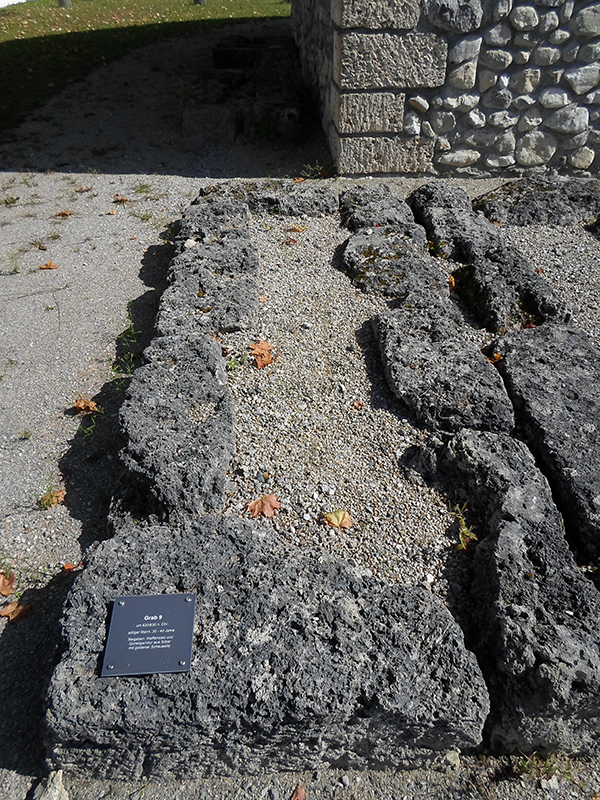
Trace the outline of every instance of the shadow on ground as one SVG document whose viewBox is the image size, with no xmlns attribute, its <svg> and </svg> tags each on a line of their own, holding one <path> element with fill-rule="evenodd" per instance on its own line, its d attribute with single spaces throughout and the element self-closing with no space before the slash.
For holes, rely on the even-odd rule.
<svg viewBox="0 0 600 800">
<path fill-rule="evenodd" d="M 188 177 L 295 177 L 308 170 L 311 176 L 329 164 L 330 156 L 318 117 L 318 104 L 304 88 L 288 19 L 276 18 L 223 24 L 203 22 L 201 34 L 181 36 L 180 27 L 164 26 L 164 36 L 176 35 L 136 49 L 110 63 L 102 61 L 104 32 L 64 35 L 82 38 L 80 43 L 68 51 L 77 53 L 92 46 L 101 64 L 82 81 L 65 86 L 63 91 L 50 98 L 20 125 L 0 136 L 0 169 L 10 171 L 52 171 L 181 175 Z M 33 80 L 54 84 L 46 50 L 61 43 L 31 39 L 0 44 L 0 64 L 4 55 L 34 65 Z M 214 51 L 221 41 L 241 38 L 254 45 L 260 56 L 276 50 L 277 69 L 259 61 L 249 64 L 237 63 L 235 48 L 221 48 L 215 71 Z M 158 35 L 153 26 L 148 26 L 147 36 L 154 39 Z M 198 31 L 198 23 L 190 23 L 186 31 Z M 129 29 L 121 30 L 126 44 Z"/>
<path fill-rule="evenodd" d="M 118 486 L 120 472 L 118 454 L 122 443 L 117 413 L 124 400 L 131 373 L 139 365 L 143 351 L 153 337 L 158 300 L 165 286 L 166 271 L 174 250 L 170 244 L 151 246 L 142 259 L 140 276 L 149 289 L 129 305 L 129 326 L 118 336 L 112 377 L 93 399 L 101 411 L 82 417 L 80 426 L 68 450 L 59 462 L 66 490 L 66 502 L 70 515 L 81 522 L 80 544 L 83 554 L 92 545 L 108 536 L 108 515 L 112 496 Z M 41 775 L 45 758 L 44 735 L 45 700 L 48 684 L 61 653 L 60 619 L 67 594 L 78 571 L 77 568 L 59 573 L 44 588 L 27 590 L 20 601 L 31 606 L 30 612 L 22 618 L 7 623 L 0 638 L 0 768 L 8 769 L 24 775 Z M 77 413 L 75 408 L 66 413 Z"/>
</svg>

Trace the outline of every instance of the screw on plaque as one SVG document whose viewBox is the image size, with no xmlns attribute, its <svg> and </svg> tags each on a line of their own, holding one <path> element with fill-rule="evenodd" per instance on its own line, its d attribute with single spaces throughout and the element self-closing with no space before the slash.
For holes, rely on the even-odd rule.
<svg viewBox="0 0 600 800">
<path fill-rule="evenodd" d="M 123 601 L 119 601 L 118 604 L 120 606 L 124 606 L 125 604 L 125 602 Z"/>
<path fill-rule="evenodd" d="M 182 660 L 178 661 L 179 665 L 184 666 L 186 665 L 186 662 Z"/>
<path fill-rule="evenodd" d="M 192 602 L 192 598 L 190 597 L 186 597 L 185 600 L 185 602 Z"/>
<path fill-rule="evenodd" d="M 114 669 L 114 665 L 110 664 L 111 665 L 107 665 L 107 669 L 111 670 Z"/>
</svg>

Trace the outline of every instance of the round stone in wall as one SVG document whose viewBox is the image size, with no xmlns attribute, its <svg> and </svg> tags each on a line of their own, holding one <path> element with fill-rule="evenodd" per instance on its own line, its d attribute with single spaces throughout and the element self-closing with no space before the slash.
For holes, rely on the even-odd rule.
<svg viewBox="0 0 600 800">
<path fill-rule="evenodd" d="M 596 41 L 588 43 L 581 47 L 578 54 L 579 60 L 588 63 L 596 61 L 600 58 L 600 40 L 596 40 Z"/>
<path fill-rule="evenodd" d="M 448 62 L 459 64 L 476 58 L 479 54 L 482 42 L 482 37 L 473 35 L 460 40 L 448 51 Z"/>
<path fill-rule="evenodd" d="M 528 31 L 532 30 L 538 25 L 539 21 L 538 14 L 534 6 L 515 6 L 509 16 L 509 20 L 514 28 L 519 31 Z"/>
<path fill-rule="evenodd" d="M 587 108 L 573 104 L 558 109 L 551 114 L 545 122 L 545 126 L 556 132 L 564 134 L 574 134 L 579 133 L 585 129 L 589 123 L 589 112 Z"/>
<path fill-rule="evenodd" d="M 560 48 L 548 46 L 541 46 L 536 49 L 533 54 L 533 60 L 536 65 L 541 66 L 551 66 L 559 60 L 561 56 Z"/>
<path fill-rule="evenodd" d="M 517 128 L 518 132 L 527 132 L 539 126 L 542 122 L 543 118 L 538 108 L 532 108 L 523 113 L 518 123 Z"/>
<path fill-rule="evenodd" d="M 570 100 L 568 92 L 566 90 L 558 88 L 548 88 L 543 91 L 538 98 L 540 103 L 544 108 L 551 109 L 555 109 L 564 107 L 569 104 Z"/>
<path fill-rule="evenodd" d="M 542 35 L 553 31 L 559 27 L 559 19 L 558 14 L 554 11 L 549 11 L 541 14 L 537 30 Z"/>
<path fill-rule="evenodd" d="M 575 17 L 572 24 L 572 29 L 574 33 L 583 36 L 596 36 L 600 35 L 600 3 L 596 3 L 580 10 Z"/>
<path fill-rule="evenodd" d="M 479 59 L 479 63 L 484 66 L 500 72 L 502 71 L 512 63 L 512 55 L 509 51 L 500 49 L 489 49 L 481 52 Z"/>
<path fill-rule="evenodd" d="M 451 151 L 443 153 L 437 158 L 437 162 L 444 165 L 458 167 L 469 166 L 477 162 L 481 158 L 481 154 L 478 151 L 470 149 L 460 149 L 462 150 Z"/>
<path fill-rule="evenodd" d="M 548 162 L 556 152 L 557 144 L 555 137 L 548 133 L 536 130 L 527 133 L 517 140 L 515 154 L 516 160 L 520 165 L 529 167 L 534 166 L 539 166 Z"/>
<path fill-rule="evenodd" d="M 564 77 L 576 94 L 579 95 L 586 93 L 597 86 L 600 81 L 600 64 L 589 64 L 584 66 L 572 68 L 565 70 Z"/>
<path fill-rule="evenodd" d="M 568 156 L 567 160 L 570 165 L 578 169 L 586 169 L 590 167 L 595 157 L 595 151 L 588 147 L 584 147 Z"/>
<path fill-rule="evenodd" d="M 449 84 L 453 87 L 466 90 L 471 89 L 475 86 L 477 67 L 476 61 L 470 61 L 461 64 L 449 72 L 447 78 Z"/>
<path fill-rule="evenodd" d="M 488 114 L 487 121 L 491 126 L 501 128 L 508 128 L 516 124 L 518 120 L 518 114 L 512 112 L 508 110 L 504 110 Z"/>
<path fill-rule="evenodd" d="M 429 102 L 425 98 L 421 96 L 416 95 L 408 98 L 408 103 L 416 110 L 424 114 L 429 108 Z"/>
</svg>

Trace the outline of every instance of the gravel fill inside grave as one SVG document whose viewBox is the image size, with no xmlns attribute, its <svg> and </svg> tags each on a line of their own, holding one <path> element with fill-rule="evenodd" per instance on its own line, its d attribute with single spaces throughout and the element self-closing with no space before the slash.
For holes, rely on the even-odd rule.
<svg viewBox="0 0 600 800">
<path fill-rule="evenodd" d="M 255 330 L 219 336 L 229 365 L 228 384 L 236 404 L 237 452 L 229 475 L 234 485 L 226 513 L 246 513 L 246 503 L 258 496 L 275 493 L 282 506 L 271 523 L 283 542 L 296 545 L 318 557 L 320 548 L 347 559 L 389 582 L 432 585 L 437 594 L 445 595 L 444 565 L 453 555 L 457 537 L 451 527 L 454 521 L 443 498 L 433 490 L 405 480 L 397 464 L 407 448 L 423 440 L 423 433 L 412 426 L 385 382 L 369 320 L 386 307 L 385 299 L 357 291 L 346 275 L 335 268 L 334 249 L 348 239 L 337 218 L 273 218 L 253 217 L 251 235 L 261 254 L 259 286 L 263 297 Z M 247 345 L 263 339 L 272 344 L 275 362 L 257 370 Z M 348 511 L 355 524 L 348 529 L 335 529 L 323 524 L 322 514 L 341 509 Z"/>
</svg>

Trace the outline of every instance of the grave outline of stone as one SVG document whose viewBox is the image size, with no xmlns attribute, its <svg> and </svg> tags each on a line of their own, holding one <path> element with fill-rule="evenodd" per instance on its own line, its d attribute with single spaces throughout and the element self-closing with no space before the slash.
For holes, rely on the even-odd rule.
<svg viewBox="0 0 600 800">
<path fill-rule="evenodd" d="M 367 0 L 292 0 L 292 27 L 306 76 L 319 97 L 323 125 L 339 174 L 412 173 L 455 174 L 516 174 L 550 168 L 580 174 L 599 169 L 597 156 L 600 139 L 600 95 L 599 4 L 536 0 L 513 4 L 513 0 L 498 0 L 492 4 L 477 1 L 441 3 L 436 0 L 390 0 L 374 3 Z"/>
<path fill-rule="evenodd" d="M 213 501 L 200 503 L 205 510 L 200 522 L 190 524 L 190 516 L 198 506 L 194 500 L 181 514 L 175 507 L 178 495 L 162 489 L 156 497 L 163 508 L 163 521 L 159 523 L 154 517 L 136 523 L 116 504 L 112 520 L 115 536 L 98 547 L 71 593 L 65 612 L 65 625 L 71 644 L 71 653 L 66 653 L 56 670 L 50 687 L 48 721 L 53 743 L 51 758 L 55 768 L 67 767 L 74 770 L 89 769 L 108 775 L 118 771 L 131 776 L 166 774 L 190 769 L 197 774 L 202 774 L 209 762 L 223 772 L 233 769 L 251 771 L 259 770 L 267 763 L 287 769 L 321 763 L 323 759 L 332 763 L 349 763 L 364 766 L 370 763 L 368 751 L 361 750 L 360 737 L 365 734 L 378 742 L 379 756 L 373 756 L 375 763 L 399 766 L 413 766 L 435 757 L 435 724 L 428 734 L 407 739 L 400 748 L 387 725 L 386 716 L 349 717 L 336 713 L 323 728 L 309 726 L 312 738 L 291 744 L 290 740 L 298 730 L 297 721 L 304 731 L 312 717 L 290 721 L 287 734 L 285 726 L 261 729 L 257 738 L 251 738 L 242 721 L 245 717 L 242 709 L 236 727 L 228 729 L 228 742 L 231 746 L 230 760 L 227 764 L 219 760 L 220 738 L 209 733 L 210 727 L 197 739 L 196 751 L 192 753 L 183 746 L 183 752 L 176 752 L 184 740 L 181 730 L 172 730 L 158 741 L 152 732 L 155 718 L 163 724 L 177 692 L 175 681 L 186 681 L 184 676 L 156 676 L 129 684 L 139 700 L 142 696 L 151 711 L 149 720 L 136 716 L 132 708 L 124 709 L 131 728 L 124 727 L 115 743 L 114 719 L 106 719 L 107 730 L 103 733 L 98 727 L 98 716 L 91 712 L 87 721 L 81 713 L 74 713 L 74 698 L 99 697 L 100 687 L 96 678 L 85 673 L 98 659 L 92 654 L 101 648 L 102 625 L 94 629 L 94 619 L 102 618 L 106 594 L 122 582 L 134 585 L 141 580 L 151 581 L 165 590 L 175 582 L 181 589 L 195 580 L 194 571 L 203 560 L 221 565 L 227 553 L 223 575 L 244 574 L 246 569 L 267 570 L 266 574 L 286 578 L 285 567 L 275 567 L 270 549 L 268 529 L 265 525 L 218 518 L 220 491 L 219 475 L 224 469 L 228 451 L 227 446 L 214 462 L 211 485 L 197 490 L 201 493 L 212 492 Z M 594 644 L 590 652 L 587 675 L 575 662 L 571 665 L 577 686 L 571 688 L 575 698 L 564 706 L 576 711 L 563 719 L 560 706 L 545 707 L 544 715 L 527 714 L 519 720 L 519 708 L 512 705 L 510 696 L 504 705 L 500 702 L 505 683 L 495 684 L 498 676 L 504 674 L 501 660 L 486 664 L 488 687 L 492 689 L 492 740 L 499 749 L 531 745 L 532 749 L 542 748 L 555 749 L 562 747 L 577 751 L 577 741 L 585 752 L 598 752 L 598 719 L 580 713 L 577 698 L 583 703 L 587 702 L 584 689 L 598 681 L 599 665 L 598 650 L 594 643 L 600 639 L 595 630 L 600 615 L 580 616 L 576 607 L 572 607 L 573 622 L 565 622 L 576 643 L 579 630 L 589 637 L 591 625 Z M 412 466 L 433 481 L 439 475 L 438 464 L 450 463 L 457 458 L 458 448 L 450 446 L 452 441 L 466 441 L 467 433 L 474 442 L 481 442 L 483 448 L 477 456 L 458 465 L 462 475 L 461 481 L 471 493 L 469 500 L 484 516 L 493 510 L 493 503 L 506 503 L 514 520 L 522 519 L 523 530 L 532 531 L 534 545 L 539 539 L 536 526 L 546 525 L 544 515 L 531 514 L 527 508 L 523 508 L 519 493 L 519 477 L 507 483 L 503 468 L 495 466 L 493 461 L 494 447 L 506 447 L 510 451 L 525 459 L 527 472 L 538 476 L 539 485 L 547 487 L 546 479 L 537 472 L 525 445 L 519 443 L 508 433 L 492 433 L 465 428 L 457 433 L 451 430 L 446 433 L 434 423 L 430 444 L 423 449 Z M 199 247 L 199 252 L 213 236 L 238 242 L 247 239 L 243 229 L 229 226 L 231 212 L 239 217 L 240 205 L 228 203 L 228 189 L 221 187 L 215 191 L 202 194 L 191 209 L 188 218 L 195 231 L 195 242 L 189 242 L 190 227 L 183 225 L 174 264 L 181 265 L 181 255 L 193 260 L 191 253 Z M 313 585 L 320 585 L 323 599 L 330 595 L 330 580 L 335 576 L 349 589 L 351 597 L 358 598 L 365 592 L 371 599 L 370 606 L 377 615 L 384 607 L 388 612 L 402 595 L 402 607 L 408 607 L 415 602 L 424 604 L 429 596 L 419 590 L 406 593 L 399 589 L 384 589 L 375 581 L 363 581 L 340 561 L 332 557 L 325 559 L 322 568 L 300 560 L 290 551 L 287 559 L 300 574 L 303 569 L 312 575 Z M 469 252 L 476 258 L 499 257 L 503 247 L 494 250 L 493 225 L 488 229 L 459 197 L 457 205 L 464 210 L 457 217 L 454 236 L 449 237 L 448 246 L 458 248 L 457 253 Z M 149 364 L 154 364 L 157 373 L 169 363 L 162 354 L 169 347 L 204 353 L 211 366 L 202 373 L 209 386 L 217 387 L 222 384 L 224 371 L 212 347 L 199 344 L 206 333 L 195 337 L 186 331 L 180 336 L 169 333 L 158 337 L 148 351 Z M 486 716 L 487 690 L 479 680 L 479 666 L 474 666 L 472 673 L 468 673 L 472 686 L 471 722 L 458 730 L 452 723 L 440 751 L 448 747 L 455 749 L 476 746 L 481 740 L 481 733 L 477 734 L 478 725 Z M 231 589 L 226 588 L 227 580 L 222 578 L 223 585 L 208 572 L 205 588 L 206 597 L 200 598 L 218 619 L 232 607 Z M 136 410 L 129 407 L 124 410 L 122 420 L 131 445 L 138 448 L 138 457 L 132 460 L 126 453 L 125 462 L 138 469 L 146 470 L 146 491 L 153 492 L 152 462 L 143 468 L 144 457 L 135 440 L 143 426 L 132 423 Z M 539 330 L 564 327 L 566 318 L 559 304 L 551 304 L 551 292 L 547 297 L 538 283 L 533 295 L 547 305 Z M 432 196 L 427 197 L 427 191 L 421 192 L 422 208 L 441 209 L 442 214 L 432 214 L 432 225 L 443 226 L 448 224 L 447 211 L 452 212 L 452 202 L 445 207 L 444 192 L 438 193 L 440 206 L 429 201 L 437 196 L 435 187 Z M 432 619 L 444 619 L 443 628 L 455 630 L 460 658 L 473 665 L 470 651 L 464 648 L 461 629 L 448 627 L 454 623 L 448 613 L 439 618 L 440 609 L 434 603 L 431 607 Z M 581 586 L 587 588 L 591 605 L 598 604 L 598 593 L 594 586 L 578 572 L 569 549 L 562 557 L 568 568 L 567 573 L 580 581 Z M 400 229 L 406 229 L 406 219 L 390 222 L 388 210 L 383 202 L 379 209 L 383 235 L 393 236 Z M 176 543 L 181 551 L 181 561 L 166 565 L 155 554 L 167 542 Z M 558 521 L 551 530 L 548 540 L 551 553 L 565 552 L 564 538 Z M 480 544 L 482 561 L 487 557 L 492 566 L 497 555 L 494 537 L 489 534 Z M 542 683 L 551 664 L 560 662 L 562 654 L 547 655 L 535 668 L 545 667 L 538 673 Z M 290 198 L 296 193 L 310 195 L 310 185 L 298 189 L 284 181 L 280 190 L 287 193 L 286 202 L 290 208 Z M 493 604 L 487 607 L 491 615 L 492 644 L 485 643 L 487 650 L 494 652 L 494 635 L 501 618 L 492 610 Z M 541 568 L 539 559 L 528 563 L 533 587 L 545 568 Z M 515 277 L 500 270 L 495 277 L 499 287 L 505 286 Z M 174 363 L 185 369 L 193 368 L 193 363 L 177 356 Z M 560 575 L 555 575 L 552 591 L 563 592 Z M 222 419 L 227 440 L 231 417 L 227 413 Z M 496 524 L 507 523 L 502 514 L 493 513 L 491 518 Z M 195 730 L 192 716 L 187 718 L 188 728 L 183 727 L 186 735 Z M 507 262 L 514 263 L 527 274 L 526 264 L 510 257 Z M 377 225 L 377 207 L 370 210 L 373 225 Z M 137 378 L 144 381 L 149 373 L 142 367 Z M 122 574 L 114 575 L 114 562 L 121 564 Z M 227 402 L 222 400 L 207 409 L 213 413 L 219 404 L 227 406 Z M 561 519 L 550 498 L 553 519 Z M 146 567 L 140 579 L 139 560 L 143 560 Z M 172 405 L 169 394 L 170 413 L 178 414 L 177 407 Z M 448 300 L 443 291 L 439 300 L 442 307 Z M 413 292 L 409 301 L 419 301 L 418 291 Z M 253 204 L 257 199 L 250 197 L 255 190 L 249 190 L 247 200 Z M 517 632 L 518 625 L 505 618 L 503 624 L 510 623 Z M 176 473 L 167 480 L 177 483 L 179 479 Z M 499 479 L 507 495 L 497 490 Z M 248 600 L 253 620 L 257 614 Z M 514 680 L 518 686 L 520 672 L 516 671 Z M 354 235 L 361 236 L 366 232 L 359 228 Z M 71 686 L 71 695 L 67 696 L 65 686 Z M 313 746 L 320 740 L 325 749 Z M 88 634 L 83 645 L 82 629 Z M 195 636 L 205 635 L 199 627 Z M 184 698 L 188 690 L 185 684 L 182 688 Z M 555 625 L 557 620 L 550 618 L 548 624 Z M 246 714 L 251 714 L 251 705 L 246 707 Z M 240 691 L 240 685 L 234 683 L 235 691 Z M 110 700 L 107 709 L 116 707 Z M 200 693 L 196 701 L 202 706 Z M 388 721 L 394 723 L 393 712 Z M 204 424 L 211 417 L 203 416 Z M 567 618 L 572 609 L 566 608 Z M 203 555 L 199 562 L 199 550 Z M 388 747 L 393 742 L 392 752 Z M 500 338 L 498 348 L 503 345 Z M 253 675 L 257 667 L 253 664 Z"/>
</svg>

